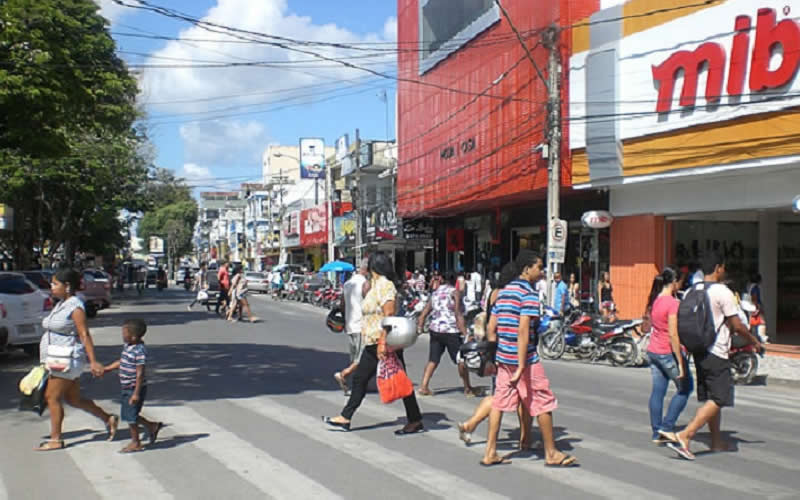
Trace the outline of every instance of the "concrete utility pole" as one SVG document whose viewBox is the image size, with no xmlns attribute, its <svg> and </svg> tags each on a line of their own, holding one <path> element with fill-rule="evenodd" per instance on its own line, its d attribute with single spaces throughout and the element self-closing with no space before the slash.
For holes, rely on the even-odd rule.
<svg viewBox="0 0 800 500">
<path fill-rule="evenodd" d="M 560 218 L 560 161 L 561 139 L 561 98 L 560 75 L 561 69 L 558 42 L 558 30 L 553 26 L 543 33 L 543 44 L 549 50 L 548 65 L 548 111 L 548 187 L 547 226 L 548 236 L 547 240 L 548 254 L 553 246 L 553 232 L 550 227 L 553 221 Z M 559 268 L 560 263 L 552 262 L 548 257 L 547 262 L 547 283 L 548 297 L 551 307 L 553 303 L 552 287 L 554 274 Z"/>
<path fill-rule="evenodd" d="M 362 248 L 363 244 L 362 239 L 362 219 L 361 215 L 362 209 L 361 203 L 362 197 L 360 182 L 361 175 L 360 170 L 360 138 L 359 131 L 357 128 L 355 131 L 355 152 L 354 150 L 356 196 L 354 200 L 356 204 L 355 214 L 356 213 L 355 258 L 355 266 L 358 267 L 362 257 Z"/>
<path fill-rule="evenodd" d="M 326 198 L 326 208 L 327 214 L 326 218 L 327 224 L 327 262 L 330 262 L 334 260 L 334 245 L 333 222 L 332 199 L 332 178 L 331 165 L 326 163 L 325 171 L 326 175 L 326 185 L 325 183 L 326 190 L 325 194 Z"/>
</svg>

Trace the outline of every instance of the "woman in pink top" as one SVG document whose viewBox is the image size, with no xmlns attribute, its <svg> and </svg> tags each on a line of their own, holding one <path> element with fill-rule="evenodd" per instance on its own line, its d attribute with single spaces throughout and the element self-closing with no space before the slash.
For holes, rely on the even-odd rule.
<svg viewBox="0 0 800 500">
<path fill-rule="evenodd" d="M 678 290 L 678 277 L 676 271 L 668 267 L 654 279 L 647 308 L 650 312 L 652 328 L 648 352 L 652 376 L 652 390 L 649 402 L 649 410 L 651 422 L 653 442 L 660 444 L 666 441 L 676 441 L 674 429 L 676 422 L 687 403 L 693 388 L 693 383 L 686 356 L 682 351 L 678 336 L 677 318 L 679 302 L 675 296 Z M 663 403 L 670 381 L 675 383 L 677 390 L 670 402 L 666 415 L 663 414 Z"/>
</svg>

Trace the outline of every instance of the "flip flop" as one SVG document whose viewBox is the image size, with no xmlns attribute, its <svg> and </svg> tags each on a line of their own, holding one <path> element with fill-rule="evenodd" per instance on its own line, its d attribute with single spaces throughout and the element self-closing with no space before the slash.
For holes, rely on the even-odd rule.
<svg viewBox="0 0 800 500">
<path fill-rule="evenodd" d="M 64 440 L 49 440 L 41 443 L 38 447 L 33 450 L 37 451 L 50 451 L 63 449 L 66 447 Z"/>
<path fill-rule="evenodd" d="M 512 463 L 513 462 L 509 459 L 501 457 L 495 457 L 498 459 L 486 464 L 482 459 L 479 463 L 481 466 L 486 467 L 492 467 L 500 465 L 508 465 Z"/>
<path fill-rule="evenodd" d="M 109 432 L 109 437 L 108 435 L 107 441 L 113 441 L 115 438 L 119 424 L 119 417 L 116 415 L 111 415 L 107 423 Z"/>
<path fill-rule="evenodd" d="M 670 442 L 676 443 L 680 442 L 678 440 L 677 434 L 674 432 L 659 430 L 658 432 L 659 436 Z"/>
<path fill-rule="evenodd" d="M 565 455 L 562 460 L 556 463 L 545 463 L 545 467 L 562 467 L 562 468 L 578 466 L 577 459 L 576 457 L 569 455 Z"/>
<path fill-rule="evenodd" d="M 694 461 L 696 457 L 693 453 L 689 450 L 688 445 L 683 442 L 678 435 L 676 435 L 677 443 L 668 443 L 667 447 L 676 452 L 681 457 L 685 459 L 690 461 Z"/>
<path fill-rule="evenodd" d="M 151 433 L 149 441 L 149 444 L 153 445 L 156 441 L 159 433 L 162 429 L 164 426 L 163 422 L 158 422 L 156 426 L 156 427 L 155 431 Z"/>
<path fill-rule="evenodd" d="M 464 425 L 463 423 L 458 423 L 457 426 L 459 433 L 459 439 L 463 441 L 466 445 L 470 445 L 471 443 L 471 432 L 465 430 Z"/>
</svg>

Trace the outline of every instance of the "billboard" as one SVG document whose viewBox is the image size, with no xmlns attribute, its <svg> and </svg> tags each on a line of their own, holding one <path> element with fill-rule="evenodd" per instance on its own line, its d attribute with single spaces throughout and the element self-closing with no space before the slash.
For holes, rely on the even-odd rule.
<svg viewBox="0 0 800 500">
<path fill-rule="evenodd" d="M 327 210 L 325 205 L 320 205 L 300 212 L 300 242 L 302 247 L 318 245 L 327 243 Z"/>
<path fill-rule="evenodd" d="M 392 240 L 401 237 L 400 230 L 397 219 L 396 208 L 392 206 L 385 205 L 380 207 L 368 214 L 365 214 L 365 223 L 367 239 L 371 241 Z"/>
<path fill-rule="evenodd" d="M 317 179 L 325 177 L 325 161 L 324 140 L 319 138 L 302 138 L 300 141 L 300 156 L 301 178 L 308 179 Z"/>
<path fill-rule="evenodd" d="M 356 227 L 356 212 L 350 212 L 348 213 L 334 218 L 334 245 L 341 246 L 348 243 L 355 243 Z"/>
<path fill-rule="evenodd" d="M 149 249 L 151 254 L 164 254 L 164 240 L 161 238 L 155 236 L 151 236 L 149 242 Z"/>
</svg>

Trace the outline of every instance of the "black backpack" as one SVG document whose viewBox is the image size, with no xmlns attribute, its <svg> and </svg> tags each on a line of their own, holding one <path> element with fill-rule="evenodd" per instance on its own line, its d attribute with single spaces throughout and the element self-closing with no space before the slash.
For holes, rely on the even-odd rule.
<svg viewBox="0 0 800 500">
<path fill-rule="evenodd" d="M 680 343 L 692 354 L 705 353 L 709 347 L 713 345 L 719 331 L 715 328 L 711 304 L 707 292 L 708 288 L 716 283 L 703 282 L 695 284 L 686 291 L 678 309 L 678 332 Z"/>
</svg>

